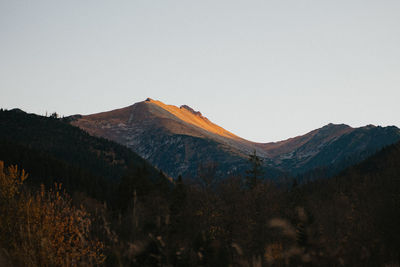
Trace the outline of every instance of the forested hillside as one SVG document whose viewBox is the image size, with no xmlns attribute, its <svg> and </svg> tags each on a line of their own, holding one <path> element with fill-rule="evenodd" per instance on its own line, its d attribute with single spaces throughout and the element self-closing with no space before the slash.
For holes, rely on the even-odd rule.
<svg viewBox="0 0 400 267">
<path fill-rule="evenodd" d="M 91 136 L 85 132 L 56 117 L 46 117 L 26 113 L 17 109 L 9 111 L 0 111 L 0 157 L 7 165 L 17 164 L 22 168 L 29 170 L 31 176 L 27 183 L 38 185 L 42 183 L 46 185 L 51 185 L 55 182 L 63 183 L 65 188 L 70 191 L 81 191 L 99 199 L 110 199 L 122 177 L 130 173 L 137 173 L 137 176 L 142 176 L 154 182 L 159 179 L 165 179 L 164 175 L 153 167 L 145 160 L 127 148 L 108 140 Z"/>
<path fill-rule="evenodd" d="M 87 265 L 122 266 L 373 266 L 398 265 L 400 261 L 399 249 L 400 245 L 400 143 L 389 146 L 356 166 L 352 166 L 333 178 L 316 180 L 299 184 L 294 179 L 289 183 L 276 184 L 266 179 L 256 154 L 250 155 L 245 176 L 231 176 L 225 179 L 218 178 L 217 165 L 205 162 L 199 165 L 196 179 L 185 180 L 180 177 L 172 184 L 157 170 L 153 169 L 142 160 L 133 169 L 121 162 L 129 162 L 129 154 L 115 153 L 124 148 L 102 139 L 95 139 L 55 118 L 46 118 L 14 111 L 1 113 L 2 155 L 6 164 L 15 163 L 27 170 L 28 178 L 14 167 L 5 168 L 1 172 L 0 208 L 8 215 L 0 218 L 1 246 L 6 261 L 22 265 L 42 266 L 41 262 L 56 262 L 56 266 L 72 266 L 76 263 Z M 67 210 L 72 215 L 71 219 L 86 225 L 86 231 L 77 230 L 86 241 L 81 243 L 74 239 L 81 248 L 74 255 L 58 253 L 57 246 L 69 247 L 71 221 L 65 215 Z M 48 234 L 64 240 L 47 246 L 43 242 L 31 243 L 44 238 L 49 238 Z M 51 183 L 62 179 L 68 181 L 65 186 L 72 198 Z M 41 211 L 61 211 L 52 215 L 60 220 L 56 227 Z M 93 180 L 100 184 L 104 182 L 103 190 L 90 191 Z M 28 248 L 35 248 L 42 253 L 40 257 L 34 257 Z M 39 189 L 35 185 L 45 182 L 50 184 Z M 98 151 L 114 151 L 113 157 L 109 157 L 110 153 L 98 153 Z M 77 160 L 74 155 L 85 158 L 88 162 Z M 94 165 L 103 168 L 105 174 L 99 169 L 93 171 Z M 36 231 L 37 235 L 31 237 L 28 231 Z M 22 249 L 12 244 L 26 244 Z M 22 233 L 12 229 L 28 229 Z M 66 136 L 80 137 L 72 140 Z M 119 175 L 105 175 L 114 172 Z M 53 175 L 60 178 L 51 180 Z M 31 224 L 35 220 L 42 223 Z"/>
</svg>

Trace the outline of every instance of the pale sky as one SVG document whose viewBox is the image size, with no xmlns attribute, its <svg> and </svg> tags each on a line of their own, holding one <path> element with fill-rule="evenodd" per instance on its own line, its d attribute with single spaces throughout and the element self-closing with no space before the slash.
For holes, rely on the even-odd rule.
<svg viewBox="0 0 400 267">
<path fill-rule="evenodd" d="M 249 140 L 261 142 L 276 141 L 302 134 L 331 122 L 360 126 L 368 124 L 400 126 L 400 0 L 346 0 L 324 1 L 282 0 L 270 1 L 200 0 L 84 1 L 39 1 L 0 0 L 0 107 L 9 109 L 17 107 L 29 112 L 40 114 L 56 111 L 63 115 L 96 113 L 130 105 L 150 97 L 168 104 L 180 105 L 186 104 L 201 112 L 212 121 L 230 131 Z"/>
</svg>

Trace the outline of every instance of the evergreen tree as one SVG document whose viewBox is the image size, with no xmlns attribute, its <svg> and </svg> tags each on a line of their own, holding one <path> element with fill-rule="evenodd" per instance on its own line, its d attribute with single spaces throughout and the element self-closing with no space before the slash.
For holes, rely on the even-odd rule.
<svg viewBox="0 0 400 267">
<path fill-rule="evenodd" d="M 50 115 L 51 118 L 58 119 L 59 117 L 58 113 L 54 112 Z"/>
<path fill-rule="evenodd" d="M 249 155 L 249 157 L 250 169 L 246 171 L 246 178 L 245 182 L 247 187 L 251 189 L 255 187 L 260 179 L 261 179 L 263 174 L 262 165 L 262 160 L 261 158 L 257 156 L 256 151 L 254 149 L 253 154 Z"/>
</svg>

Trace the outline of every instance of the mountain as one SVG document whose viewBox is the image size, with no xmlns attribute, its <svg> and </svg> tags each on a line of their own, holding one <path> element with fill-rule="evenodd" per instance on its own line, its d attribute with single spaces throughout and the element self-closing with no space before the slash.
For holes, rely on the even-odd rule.
<svg viewBox="0 0 400 267">
<path fill-rule="evenodd" d="M 51 185 L 55 182 L 62 183 L 67 190 L 85 192 L 93 197 L 103 199 L 110 199 L 121 179 L 131 173 L 135 173 L 135 179 L 143 178 L 138 174 L 153 182 L 165 178 L 160 172 L 141 157 L 126 147 L 109 140 L 92 136 L 61 119 L 28 114 L 18 109 L 7 111 L 0 110 L 0 159 L 7 164 L 17 164 L 21 168 L 29 170 L 29 176 L 28 183 L 35 185 L 43 184 Z"/>
<path fill-rule="evenodd" d="M 181 174 L 185 176 L 196 176 L 199 165 L 212 162 L 217 163 L 219 172 L 225 174 L 240 172 L 247 168 L 247 156 L 256 148 L 259 154 L 265 153 L 262 149 L 257 148 L 255 144 L 239 137 L 212 123 L 200 113 L 185 105 L 180 107 L 166 105 L 161 102 L 149 98 L 144 101 L 121 109 L 85 116 L 76 115 L 70 119 L 72 124 L 81 128 L 90 134 L 106 138 L 127 146 L 172 177 L 176 177 Z M 268 167 L 268 173 L 273 174 L 281 173 L 277 170 Z"/>
<path fill-rule="evenodd" d="M 400 130 L 395 127 L 377 127 L 371 125 L 359 128 L 353 128 L 344 124 L 338 125 L 330 124 L 301 136 L 274 143 L 257 143 L 242 138 L 211 122 L 199 112 L 186 105 L 178 107 L 148 98 L 146 100 L 121 109 L 84 116 L 76 115 L 70 118 L 72 124 L 81 128 L 90 134 L 106 138 L 127 146 L 172 177 L 176 177 L 180 174 L 187 176 L 195 176 L 200 164 L 211 162 L 217 163 L 219 172 L 224 175 L 232 173 L 242 173 L 248 166 L 248 155 L 255 150 L 258 156 L 263 158 L 265 170 L 268 177 L 275 177 L 286 174 L 297 175 L 311 171 L 316 168 L 327 168 L 332 175 L 350 164 L 358 162 L 385 146 L 400 140 Z"/>
<path fill-rule="evenodd" d="M 271 154 L 269 154 L 276 166 L 283 169 L 290 170 L 293 175 L 300 174 L 316 169 L 326 169 L 328 175 L 330 176 L 349 166 L 361 161 L 384 147 L 392 144 L 400 140 L 400 130 L 396 127 L 392 126 L 384 127 L 369 125 L 364 127 L 354 128 L 344 124 L 329 124 L 321 128 L 300 136 L 276 143 L 268 143 L 259 145 Z"/>
<path fill-rule="evenodd" d="M 171 136 L 179 130 L 186 145 L 193 148 L 195 139 L 199 146 L 208 145 L 205 150 L 220 145 L 227 137 L 233 145 L 225 150 L 215 151 L 223 156 L 235 155 L 244 162 L 247 157 L 243 151 L 254 147 L 262 152 L 266 162 L 277 168 L 292 167 L 300 172 L 300 167 L 322 166 L 317 160 L 329 165 L 331 160 L 340 162 L 347 157 L 355 160 L 379 148 L 379 152 L 346 169 L 331 179 L 320 179 L 292 185 L 289 190 L 270 183 L 258 183 L 254 188 L 243 187 L 240 179 L 233 177 L 217 182 L 213 190 L 188 183 L 179 178 L 174 184 L 165 184 L 160 171 L 126 147 L 103 138 L 97 138 L 68 123 L 88 119 L 79 115 L 65 119 L 39 116 L 18 110 L 0 111 L 0 161 L 5 160 L 7 164 L 16 164 L 30 173 L 27 181 L 35 184 L 61 182 L 71 194 L 72 201 L 90 214 L 84 219 L 92 228 L 85 242 L 103 242 L 106 259 L 104 266 L 154 266 L 158 265 L 175 266 L 238 266 L 254 264 L 255 260 L 269 266 L 299 265 L 316 266 L 373 266 L 396 265 L 399 259 L 400 233 L 400 194 L 400 142 L 382 148 L 389 138 L 396 138 L 397 128 L 368 126 L 355 129 L 345 125 L 328 125 L 304 135 L 275 143 L 260 144 L 233 137 L 226 132 L 220 136 L 165 113 Z M 40 236 L 53 226 L 43 216 L 31 204 L 40 203 L 23 197 L 39 192 L 35 186 L 23 186 L 23 193 L 6 202 L 4 197 L 0 198 L 2 207 L 12 207 L 2 213 L 2 228 L 6 238 L 1 239 L 1 248 L 6 260 L 32 264 L 31 249 L 42 251 L 49 243 L 32 238 L 31 233 L 38 232 Z M 60 202 L 53 204 L 50 197 L 42 193 L 51 209 L 64 209 Z M 30 244 L 35 239 L 32 246 L 22 246 L 26 253 L 12 253 L 16 244 Z M 120 117 L 126 112 L 121 110 L 108 118 L 127 125 Z M 164 135 L 167 141 L 166 125 L 154 130 L 154 135 Z M 147 122 L 154 126 L 159 117 L 153 114 Z M 111 129 L 113 125 L 105 123 L 105 129 Z M 63 229 L 64 222 L 53 229 Z M 221 129 L 209 122 L 215 131 Z M 200 146 L 198 156 L 205 154 Z M 139 118 L 136 127 L 143 127 Z M 352 151 L 364 151 L 359 156 Z M 201 113 L 190 111 L 197 117 Z M 43 254 L 53 258 L 53 253 Z M 183 131 L 192 131 L 189 136 Z M 152 115 L 146 110 L 145 116 Z"/>
</svg>

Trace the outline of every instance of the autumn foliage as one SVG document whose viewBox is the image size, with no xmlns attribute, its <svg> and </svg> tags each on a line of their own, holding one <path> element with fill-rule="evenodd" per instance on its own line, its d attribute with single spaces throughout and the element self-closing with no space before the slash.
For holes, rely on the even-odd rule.
<svg viewBox="0 0 400 267">
<path fill-rule="evenodd" d="M 60 184 L 55 184 L 54 188 L 47 191 L 43 186 L 35 193 L 24 190 L 23 183 L 28 176 L 24 171 L 20 171 L 16 166 L 4 167 L 4 163 L 0 161 L 0 211 L 2 215 L 0 219 L 0 245 L 15 265 L 30 266 L 72 266 L 81 265 L 90 266 L 101 264 L 105 258 L 102 252 L 103 244 L 90 237 L 91 220 L 89 214 L 82 208 L 78 209 L 71 204 L 71 199 L 62 189 Z"/>
</svg>

